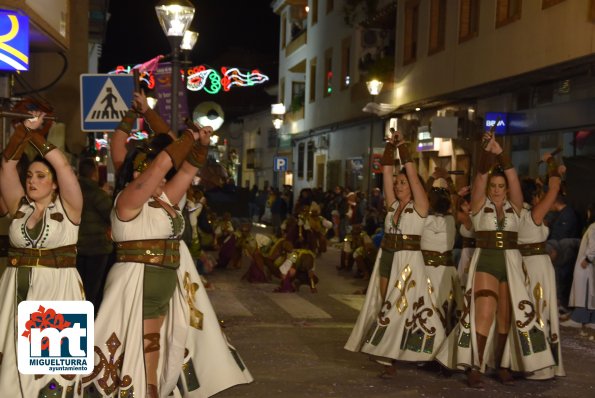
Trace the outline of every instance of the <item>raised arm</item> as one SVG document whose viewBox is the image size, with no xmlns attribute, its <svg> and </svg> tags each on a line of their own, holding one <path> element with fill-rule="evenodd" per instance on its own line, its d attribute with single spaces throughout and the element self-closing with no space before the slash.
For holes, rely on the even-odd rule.
<svg viewBox="0 0 595 398">
<path fill-rule="evenodd" d="M 0 171 L 0 189 L 9 213 L 13 217 L 19 207 L 20 200 L 26 194 L 20 180 L 17 169 L 17 164 L 22 156 L 23 152 L 29 141 L 29 134 L 28 130 L 32 128 L 37 128 L 41 125 L 42 119 L 38 118 L 37 120 L 26 120 L 22 123 L 16 125 L 14 131 L 7 144 L 2 157 L 2 167 Z"/>
<path fill-rule="evenodd" d="M 486 199 L 486 190 L 489 171 L 495 162 L 495 155 L 490 151 L 495 142 L 494 135 L 488 132 L 483 135 L 482 146 L 483 150 L 480 151 L 476 174 L 472 185 L 471 196 L 471 208 L 472 214 L 476 214 L 484 204 Z"/>
<path fill-rule="evenodd" d="M 392 205 L 396 199 L 394 191 L 394 184 L 393 179 L 396 147 L 392 140 L 386 142 L 385 147 L 381 161 L 382 168 L 383 174 L 383 186 L 384 196 L 386 203 L 387 207 Z"/>
<path fill-rule="evenodd" d="M 80 224 L 83 203 L 83 199 L 81 189 L 78 180 L 72 167 L 62 151 L 46 140 L 46 138 L 39 132 L 33 131 L 30 136 L 30 143 L 37 151 L 42 156 L 53 166 L 56 171 L 61 200 L 69 219 L 75 224 Z"/>
<path fill-rule="evenodd" d="M 560 190 L 561 184 L 561 176 L 565 170 L 565 166 L 558 166 L 551 154 L 547 153 L 543 157 L 548 166 L 548 191 L 538 204 L 532 208 L 531 213 L 532 218 L 536 225 L 541 225 L 545 216 L 553 205 Z"/>
<path fill-rule="evenodd" d="M 199 135 L 190 131 L 186 130 L 181 137 L 170 144 L 160 153 L 154 159 L 145 170 L 135 170 L 142 173 L 123 189 L 117 201 L 116 206 L 117 213 L 119 218 L 125 221 L 130 220 L 138 215 L 144 204 L 155 192 L 162 183 L 166 175 L 172 167 L 179 171 L 182 164 L 192 149 L 195 140 Z M 185 193 L 185 189 L 180 196 L 181 197 Z"/>
<path fill-rule="evenodd" d="M 516 170 L 512 164 L 510 158 L 502 149 L 498 143 L 495 140 L 492 150 L 496 155 L 496 159 L 504 171 L 508 186 L 508 194 L 509 200 L 518 213 L 523 208 L 523 195 L 519 179 Z"/>
<path fill-rule="evenodd" d="M 164 134 L 169 134 L 173 139 L 177 138 L 176 132 L 173 132 L 163 118 L 155 111 L 149 107 L 147 98 L 143 91 L 139 93 L 134 93 L 134 99 L 135 107 L 139 113 L 140 112 L 152 131 L 153 131 L 155 135 Z"/>
<path fill-rule="evenodd" d="M 192 149 L 176 175 L 165 186 L 164 190 L 172 203 L 178 203 L 192 182 L 198 171 L 202 167 L 206 164 L 210 139 L 212 132 L 212 127 L 204 127 L 194 132 L 198 138 L 192 146 Z"/>
<path fill-rule="evenodd" d="M 427 216 L 429 208 L 429 201 L 424 186 L 420 180 L 415 166 L 411 157 L 409 147 L 405 142 L 400 132 L 396 132 L 392 139 L 396 139 L 396 143 L 399 153 L 399 157 L 405 169 L 409 183 L 414 203 L 414 207 L 420 216 L 425 217 Z"/>
<path fill-rule="evenodd" d="M 110 137 L 110 150 L 115 172 L 118 173 L 120 168 L 124 162 L 127 152 L 126 144 L 138 115 L 134 109 L 129 109 L 122 119 L 120 123 Z"/>
</svg>

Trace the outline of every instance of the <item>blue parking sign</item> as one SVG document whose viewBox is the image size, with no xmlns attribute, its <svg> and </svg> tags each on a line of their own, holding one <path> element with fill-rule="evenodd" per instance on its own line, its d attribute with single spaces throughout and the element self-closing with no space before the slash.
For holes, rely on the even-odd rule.
<svg viewBox="0 0 595 398">
<path fill-rule="evenodd" d="M 286 157 L 274 157 L 274 171 L 276 172 L 283 171 L 287 171 L 288 167 L 288 158 Z"/>
<path fill-rule="evenodd" d="M 132 104 L 134 85 L 132 74 L 82 74 L 80 78 L 80 83 L 81 91 L 80 95 L 81 101 L 81 131 L 109 131 L 115 129 Z"/>
</svg>

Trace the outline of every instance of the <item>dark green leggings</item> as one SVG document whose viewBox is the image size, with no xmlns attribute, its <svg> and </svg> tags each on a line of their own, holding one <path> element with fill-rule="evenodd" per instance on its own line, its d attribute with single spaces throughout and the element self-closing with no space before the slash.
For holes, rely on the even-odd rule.
<svg viewBox="0 0 595 398">
<path fill-rule="evenodd" d="M 500 282 L 507 282 L 507 276 L 505 254 L 505 250 L 495 249 L 486 249 L 482 248 L 477 262 L 476 272 L 484 272 L 494 276 Z"/>
<path fill-rule="evenodd" d="M 177 273 L 175 269 L 153 266 L 149 265 L 145 265 L 144 271 L 143 290 L 143 319 L 154 319 L 165 315 L 168 311 L 169 303 L 177 284 Z"/>
<path fill-rule="evenodd" d="M 169 302 L 175 289 L 177 282 L 177 275 L 176 270 L 162 267 L 157 267 L 149 265 L 145 265 L 143 285 L 143 319 L 154 319 L 163 316 L 167 313 Z M 26 267 L 20 267 L 17 271 L 17 304 L 25 300 L 28 294 L 30 279 L 30 268 Z"/>
</svg>

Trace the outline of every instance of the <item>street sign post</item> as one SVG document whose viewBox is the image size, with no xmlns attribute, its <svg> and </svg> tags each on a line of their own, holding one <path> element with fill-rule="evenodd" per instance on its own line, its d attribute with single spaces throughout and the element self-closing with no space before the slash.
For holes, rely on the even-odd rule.
<svg viewBox="0 0 595 398">
<path fill-rule="evenodd" d="M 81 118 L 81 130 L 86 132 L 101 131 L 110 131 L 115 129 L 132 104 L 134 84 L 132 74 L 82 74 L 80 78 Z"/>
<path fill-rule="evenodd" d="M 281 157 L 278 156 L 274 157 L 274 171 L 277 172 L 283 171 L 287 171 L 288 167 L 288 158 L 286 157 Z"/>
</svg>

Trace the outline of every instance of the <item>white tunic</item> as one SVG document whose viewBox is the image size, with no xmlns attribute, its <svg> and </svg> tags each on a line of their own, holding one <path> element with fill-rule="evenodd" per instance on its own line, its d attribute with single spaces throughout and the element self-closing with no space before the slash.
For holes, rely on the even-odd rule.
<svg viewBox="0 0 595 398">
<path fill-rule="evenodd" d="M 17 310 L 16 290 L 17 286 L 17 267 L 8 267 L 0 279 L 0 291 L 4 298 L 0 302 L 0 350 L 2 358 L 0 365 L 0 391 L 2 396 L 27 398 L 38 397 L 41 391 L 50 392 L 50 383 L 54 380 L 63 388 L 61 398 L 71 397 L 67 393 L 74 390 L 80 376 L 64 378 L 60 375 L 25 375 L 18 372 L 16 355 L 17 341 L 15 337 Z M 76 244 L 79 226 L 72 223 L 67 216 L 62 205 L 59 196 L 55 201 L 49 204 L 41 220 L 42 228 L 38 237 L 30 237 L 25 225 L 35 209 L 35 203 L 24 200 L 10 225 L 9 234 L 11 246 L 21 248 L 42 248 L 49 249 Z M 30 284 L 26 300 L 84 300 L 84 293 L 81 280 L 76 268 L 53 268 L 41 267 L 30 267 Z"/>
<path fill-rule="evenodd" d="M 535 304 L 528 292 L 530 282 L 527 274 L 523 271 L 521 255 L 517 249 L 506 249 L 505 254 L 506 270 L 512 304 L 511 323 L 507 344 L 501 364 L 504 367 L 509 367 L 516 371 L 531 372 L 553 366 L 555 362 L 547 339 L 536 313 Z M 478 358 L 475 324 L 475 301 L 471 299 L 476 268 L 482 249 L 478 247 L 474 252 L 469 271 L 464 311 L 455 328 L 448 337 L 447 343 L 441 348 L 436 358 L 447 367 L 465 369 L 471 367 L 481 367 L 481 371 L 485 371 L 486 365 L 494 366 L 494 340 L 496 321 L 492 323 L 484 353 L 484 362 L 480 364 Z M 475 231 L 497 231 L 497 214 L 495 205 L 487 198 L 485 203 L 478 213 L 471 217 Z M 519 230 L 520 219 L 508 201 L 503 206 L 505 220 L 501 230 L 514 232 Z"/>
<path fill-rule="evenodd" d="M 446 331 L 450 331 L 456 322 L 455 309 L 461 311 L 463 306 L 463 301 L 459 279 L 456 267 L 443 265 L 435 266 L 426 264 L 426 272 L 431 282 L 431 286 L 436 296 L 437 310 L 444 327 Z M 451 252 L 449 255 L 452 257 L 452 251 L 455 241 L 456 227 L 454 217 L 450 215 L 443 216 L 439 215 L 429 215 L 426 220 L 421 237 L 421 249 L 440 253 Z"/>
<path fill-rule="evenodd" d="M 466 283 L 468 279 L 469 268 L 471 261 L 475 248 L 473 247 L 463 247 L 461 250 L 461 254 L 457 268 L 458 268 L 459 279 L 464 290 Z M 472 226 L 470 231 L 464 226 L 466 225 L 460 224 L 459 231 L 460 235 L 464 238 L 469 238 L 474 239 L 475 237 L 474 230 Z"/>
<path fill-rule="evenodd" d="M 252 378 L 236 351 L 228 342 L 221 329 L 202 282 L 186 245 L 180 241 L 180 266 L 177 270 L 178 283 L 171 299 L 160 333 L 160 347 L 158 371 L 159 396 L 168 396 L 173 391 L 175 396 L 198 398 L 208 397 L 234 385 L 251 382 Z M 103 300 L 95 325 L 95 368 L 92 375 L 83 379 L 84 391 L 95 389 L 104 397 L 121 397 L 134 391 L 134 396 L 145 397 L 146 387 L 143 347 L 143 280 L 145 265 L 141 263 L 115 263 L 108 275 Z M 164 208 L 149 206 L 150 201 L 145 204 L 137 217 L 127 222 L 119 220 L 114 209 L 112 213 L 112 234 L 115 241 L 175 238 L 172 220 Z M 113 371 L 107 366 L 111 360 L 121 362 Z M 171 203 L 163 193 L 160 200 Z M 180 379 L 181 390 L 176 386 Z M 177 216 L 182 217 L 178 210 Z"/>
<path fill-rule="evenodd" d="M 529 256 L 523 256 L 523 262 L 530 281 L 529 293 L 535 304 L 536 314 L 553 351 L 556 362 L 556 366 L 545 368 L 526 377 L 533 379 L 547 379 L 556 376 L 565 376 L 563 365 L 560 337 L 559 316 L 557 302 L 555 271 L 550 258 L 546 253 Z M 541 243 L 546 241 L 549 230 L 544 224 L 536 225 L 532 217 L 530 209 L 524 208 L 521 213 L 521 221 L 518 233 L 518 244 L 527 244 Z"/>
<path fill-rule="evenodd" d="M 595 223 L 592 223 L 583 235 L 579 249 L 577 259 L 575 265 L 573 277 L 573 282 L 569 299 L 569 306 L 586 308 L 589 310 L 595 310 L 595 268 L 593 264 L 595 261 Z M 592 262 L 588 264 L 586 268 L 582 268 L 581 262 L 586 259 Z"/>
<path fill-rule="evenodd" d="M 382 363 L 390 363 L 392 359 L 410 361 L 428 361 L 433 359 L 445 336 L 444 329 L 438 313 L 433 309 L 436 308 L 434 294 L 430 292 L 430 283 L 425 268 L 421 251 L 403 250 L 394 253 L 386 300 L 383 302 L 380 296 L 379 281 L 379 267 L 382 248 L 377 256 L 364 304 L 351 334 L 345 346 L 346 350 L 363 352 L 377 356 Z M 415 235 L 421 235 L 424 227 L 425 219 L 416 212 L 411 201 L 403 210 L 397 224 L 392 221 L 400 203 L 394 202 L 389 209 L 385 221 L 385 232 Z"/>
</svg>

